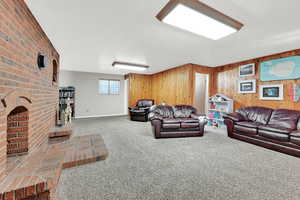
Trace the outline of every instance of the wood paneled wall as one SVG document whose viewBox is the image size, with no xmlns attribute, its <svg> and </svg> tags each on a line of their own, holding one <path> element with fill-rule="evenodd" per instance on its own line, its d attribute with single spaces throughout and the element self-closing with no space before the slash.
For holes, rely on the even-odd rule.
<svg viewBox="0 0 300 200">
<path fill-rule="evenodd" d="M 178 67 L 165 71 L 152 75 L 152 96 L 156 103 L 156 104 L 160 104 L 163 102 L 165 102 L 170 105 L 177 104 L 191 104 L 191 94 L 189 86 L 190 86 L 191 78 L 189 73 L 190 69 L 190 65 L 186 65 Z"/>
<path fill-rule="evenodd" d="M 185 104 L 194 105 L 194 92 L 195 72 L 209 74 L 209 79 L 210 85 L 209 92 L 209 96 L 219 93 L 225 94 L 227 96 L 234 99 L 234 109 L 238 109 L 245 106 L 264 106 L 272 108 L 280 108 L 300 110 L 300 103 L 291 102 L 289 94 L 288 87 L 289 86 L 295 83 L 300 85 L 300 79 L 294 80 L 288 80 L 265 82 L 261 82 L 259 79 L 259 63 L 263 61 L 292 56 L 300 55 L 300 49 L 294 50 L 263 57 L 247 60 L 226 65 L 213 68 L 199 65 L 189 64 L 184 65 L 152 75 L 144 75 L 132 74 L 128 75 L 129 81 L 129 105 L 133 106 L 138 99 L 147 98 L 154 99 L 157 104 L 162 103 L 163 101 L 170 105 L 181 104 Z M 256 63 L 256 72 L 255 76 L 240 79 L 244 80 L 257 79 L 257 92 L 254 94 L 238 94 L 238 80 L 240 80 L 238 73 L 239 69 L 239 66 L 251 63 Z M 259 85 L 263 84 L 284 84 L 284 101 L 275 101 L 259 100 Z"/>
<path fill-rule="evenodd" d="M 216 76 L 215 69 L 213 68 L 191 64 L 187 64 L 151 75 L 128 74 L 129 84 L 129 105 L 133 107 L 138 99 L 149 98 L 154 99 L 156 104 L 161 104 L 159 103 L 165 102 L 170 105 L 181 104 L 194 105 L 194 90 L 195 74 L 196 72 L 201 73 L 210 74 L 210 94 L 214 94 L 216 92 L 215 83 Z"/>
<path fill-rule="evenodd" d="M 128 98 L 128 105 L 131 106 L 135 106 L 138 99 L 151 99 L 152 97 L 152 79 L 151 75 L 130 74 L 129 74 L 127 77 L 124 77 L 129 80 L 129 86 L 128 84 L 129 91 Z"/>
<path fill-rule="evenodd" d="M 233 108 L 238 109 L 245 106 L 264 106 L 272 108 L 280 108 L 300 110 L 300 103 L 296 103 L 291 101 L 289 96 L 288 85 L 295 83 L 300 84 L 300 79 L 294 80 L 288 80 L 265 82 L 261 82 L 259 76 L 259 63 L 263 61 L 280 58 L 297 55 L 300 55 L 300 49 L 296 49 L 298 50 L 294 50 L 273 55 L 258 58 L 244 61 L 222 66 L 216 68 L 217 72 L 217 78 L 216 82 L 217 88 L 217 92 L 224 94 L 234 99 L 235 104 Z M 253 79 L 257 79 L 257 92 L 254 94 L 238 94 L 238 80 L 240 80 L 238 73 L 239 73 L 239 66 L 249 63 L 256 63 L 256 75 L 251 77 L 241 78 L 242 80 Z M 273 101 L 259 100 L 259 85 L 263 85 L 263 84 L 267 85 L 268 84 L 284 84 L 284 101 Z"/>
</svg>

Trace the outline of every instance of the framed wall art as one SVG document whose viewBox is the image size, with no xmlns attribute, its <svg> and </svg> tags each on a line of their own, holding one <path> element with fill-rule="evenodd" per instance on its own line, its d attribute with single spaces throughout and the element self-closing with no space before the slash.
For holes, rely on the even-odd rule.
<svg viewBox="0 0 300 200">
<path fill-rule="evenodd" d="M 263 100 L 282 100 L 284 99 L 283 94 L 283 84 L 280 84 L 276 85 L 260 85 L 260 99 Z"/>
<path fill-rule="evenodd" d="M 238 83 L 238 93 L 244 94 L 249 93 L 256 93 L 256 80 L 242 80 L 241 82 L 241 79 Z"/>
<path fill-rule="evenodd" d="M 263 81 L 270 81 L 283 80 L 296 79 L 300 78 L 300 56 L 293 56 L 289 57 L 271 60 L 260 63 L 260 80 Z"/>
<path fill-rule="evenodd" d="M 243 65 L 239 67 L 239 77 L 241 77 L 254 76 L 255 74 L 255 63 L 253 63 L 249 64 Z"/>
</svg>

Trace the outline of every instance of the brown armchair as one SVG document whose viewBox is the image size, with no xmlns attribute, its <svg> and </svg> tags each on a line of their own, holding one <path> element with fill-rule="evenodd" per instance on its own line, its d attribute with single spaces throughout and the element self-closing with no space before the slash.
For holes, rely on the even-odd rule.
<svg viewBox="0 0 300 200">
<path fill-rule="evenodd" d="M 135 107 L 128 107 L 130 115 L 130 119 L 133 121 L 138 121 L 147 122 L 148 120 L 148 116 L 150 108 L 150 107 L 154 105 L 154 100 L 150 99 L 141 99 L 140 101 L 139 99 Z"/>
</svg>

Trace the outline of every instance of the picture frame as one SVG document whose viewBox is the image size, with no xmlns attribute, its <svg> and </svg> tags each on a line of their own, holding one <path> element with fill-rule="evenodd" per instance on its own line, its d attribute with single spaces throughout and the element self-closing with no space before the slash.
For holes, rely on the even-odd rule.
<svg viewBox="0 0 300 200">
<path fill-rule="evenodd" d="M 254 79 L 252 80 L 240 80 L 238 83 L 238 93 L 243 94 L 252 93 L 256 93 L 256 80 Z"/>
<path fill-rule="evenodd" d="M 243 65 L 239 67 L 239 77 L 243 77 L 254 76 L 255 74 L 255 63 L 251 63 L 249 64 Z"/>
<path fill-rule="evenodd" d="M 277 85 L 260 85 L 260 99 L 263 100 L 282 100 L 284 99 L 283 92 L 284 88 L 283 84 L 279 84 Z"/>
</svg>

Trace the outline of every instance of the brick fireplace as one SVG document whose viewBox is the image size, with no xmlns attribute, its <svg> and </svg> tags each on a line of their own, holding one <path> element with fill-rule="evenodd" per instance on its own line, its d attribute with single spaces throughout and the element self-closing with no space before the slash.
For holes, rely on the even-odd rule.
<svg viewBox="0 0 300 200">
<path fill-rule="evenodd" d="M 18 106 L 20 107 L 16 107 L 13 111 L 11 111 L 7 117 L 7 155 L 10 156 L 18 155 L 23 154 L 28 152 L 28 121 L 29 117 L 27 108 L 26 108 L 22 106 Z"/>
<path fill-rule="evenodd" d="M 24 0 L 13 1 L 11 0 L 0 0 L 0 46 L 2 47 L 0 51 L 0 149 L 0 181 L 4 177 L 10 167 L 7 163 L 11 156 L 25 157 L 25 155 L 39 150 L 42 145 L 48 142 L 48 136 L 49 130 L 55 126 L 55 116 L 58 103 L 58 89 L 59 55 L 49 39 L 36 20 L 27 6 Z M 38 66 L 37 58 L 41 54 L 47 58 L 44 68 Z"/>
</svg>

